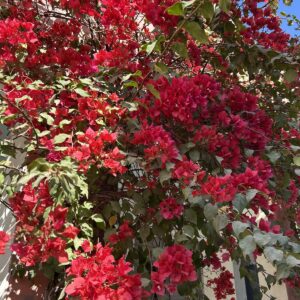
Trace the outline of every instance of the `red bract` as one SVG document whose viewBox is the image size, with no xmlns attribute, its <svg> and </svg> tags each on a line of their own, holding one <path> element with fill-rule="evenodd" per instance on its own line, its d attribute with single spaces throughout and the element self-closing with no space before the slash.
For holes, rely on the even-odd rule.
<svg viewBox="0 0 300 300">
<path fill-rule="evenodd" d="M 178 285 L 187 281 L 195 281 L 197 278 L 197 274 L 196 274 L 192 259 L 192 252 L 188 250 L 182 245 L 174 245 L 164 249 L 164 251 L 159 257 L 157 261 L 155 261 L 153 265 L 157 268 L 157 271 L 151 273 L 151 277 L 153 285 L 152 292 L 160 295 L 164 295 L 167 291 L 172 294 L 175 292 Z"/>
<path fill-rule="evenodd" d="M 160 206 L 160 212 L 164 219 L 171 219 L 180 217 L 182 214 L 184 209 L 182 204 L 177 203 L 177 202 L 175 198 L 168 198 L 166 199 L 160 203 L 159 208 Z"/>
<path fill-rule="evenodd" d="M 14 1 L 2 0 L 0 10 L 0 110 L 3 114 L 0 119 L 0 187 L 17 220 L 12 249 L 25 274 L 34 274 L 34 268 L 54 277 L 53 297 L 58 299 L 66 286 L 67 299 L 137 300 L 176 292 L 192 299 L 201 284 L 193 282 L 204 265 L 222 274 L 208 283 L 216 289 L 216 298 L 220 299 L 233 293 L 230 274 L 221 267 L 230 258 L 239 261 L 246 259 L 250 252 L 256 255 L 278 252 L 278 260 L 271 261 L 280 276 L 299 278 L 299 263 L 296 259 L 300 241 L 297 232 L 300 222 L 299 195 L 299 134 L 298 106 L 300 91 L 299 40 L 290 38 L 282 29 L 274 1 L 253 0 L 212 0 L 190 1 L 168 0 L 66 0 Z M 0 253 L 7 242 L 7 236 L 0 231 Z M 287 22 L 299 22 L 286 15 Z"/>
<path fill-rule="evenodd" d="M 208 286 L 212 287 L 214 291 L 215 296 L 217 300 L 226 299 L 228 295 L 234 295 L 235 291 L 232 283 L 233 277 L 232 273 L 227 270 L 224 269 L 226 268 L 221 268 L 221 272 L 219 276 L 214 279 L 210 280 L 208 280 Z"/>
<path fill-rule="evenodd" d="M 5 252 L 6 246 L 10 238 L 8 234 L 6 232 L 2 231 L 0 231 L 0 254 L 5 254 Z"/>
<path fill-rule="evenodd" d="M 130 222 L 126 221 L 119 227 L 118 233 L 116 234 L 112 234 L 109 238 L 109 240 L 112 244 L 117 243 L 121 241 L 125 240 L 134 236 L 133 230 L 132 229 L 129 225 L 129 223 Z"/>
<path fill-rule="evenodd" d="M 116 261 L 112 254 L 112 249 L 107 246 L 103 246 L 99 243 L 96 247 L 95 252 L 89 257 L 84 257 L 80 256 L 72 261 L 71 267 L 67 270 L 67 274 L 72 278 L 72 282 L 66 288 L 66 293 L 71 296 L 80 296 L 80 299 L 86 300 L 93 299 L 101 299 L 106 300 L 115 299 L 122 299 L 127 300 L 136 299 L 140 299 L 142 294 L 140 275 L 136 274 L 129 274 L 132 270 L 131 264 L 127 262 L 122 258 Z"/>
</svg>

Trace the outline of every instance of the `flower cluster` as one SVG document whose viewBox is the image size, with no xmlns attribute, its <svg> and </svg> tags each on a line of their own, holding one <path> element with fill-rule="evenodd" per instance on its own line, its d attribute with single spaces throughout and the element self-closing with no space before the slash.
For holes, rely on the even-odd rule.
<svg viewBox="0 0 300 300">
<path fill-rule="evenodd" d="M 233 274 L 227 270 L 223 267 L 222 266 L 220 275 L 214 279 L 208 280 L 207 285 L 213 288 L 215 296 L 217 300 L 226 299 L 230 295 L 234 295 L 235 292 L 232 281 L 233 277 Z"/>
<path fill-rule="evenodd" d="M 80 256 L 73 260 L 70 267 L 67 271 L 68 276 L 72 278 L 72 282 L 66 287 L 66 293 L 71 296 L 78 297 L 83 300 L 94 299 L 101 299 L 105 300 L 116 299 L 122 299 L 126 300 L 137 299 L 141 299 L 142 293 L 140 275 L 136 274 L 129 274 L 132 270 L 131 264 L 125 261 L 123 257 L 116 261 L 112 253 L 112 248 L 98 244 L 95 247 L 95 253 L 88 257 Z"/>
<path fill-rule="evenodd" d="M 151 278 L 153 285 L 152 292 L 160 295 L 164 295 L 167 291 L 172 294 L 175 292 L 178 285 L 187 281 L 195 281 L 197 278 L 197 274 L 196 274 L 192 259 L 192 252 L 181 245 L 176 245 L 165 248 L 163 253 L 159 257 L 157 261 L 155 261 L 153 265 L 157 268 L 157 271 L 151 273 Z"/>
<path fill-rule="evenodd" d="M 46 183 L 41 183 L 37 190 L 32 189 L 31 184 L 26 185 L 23 191 L 10 200 L 18 221 L 19 221 L 15 231 L 19 234 L 23 233 L 23 239 L 17 240 L 11 245 L 11 249 L 16 253 L 21 263 L 27 266 L 33 266 L 40 262 L 45 262 L 51 257 L 57 259 L 58 262 L 63 263 L 68 261 L 68 256 L 66 250 L 67 242 L 70 238 L 72 240 L 79 234 L 79 229 L 72 225 L 67 225 L 66 221 L 68 208 L 60 206 L 53 207 L 53 201 L 50 196 Z M 45 211 L 51 209 L 48 216 L 45 220 L 44 218 Z"/>
<path fill-rule="evenodd" d="M 183 205 L 179 204 L 176 200 L 177 199 L 173 198 L 170 197 L 166 199 L 159 204 L 160 212 L 163 218 L 168 220 L 169 219 L 177 218 L 181 216 L 183 212 Z"/>
</svg>

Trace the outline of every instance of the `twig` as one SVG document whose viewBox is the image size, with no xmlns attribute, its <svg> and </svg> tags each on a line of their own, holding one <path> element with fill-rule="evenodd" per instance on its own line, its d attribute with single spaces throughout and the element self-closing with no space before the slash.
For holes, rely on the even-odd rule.
<svg viewBox="0 0 300 300">
<path fill-rule="evenodd" d="M 9 104 L 19 111 L 20 115 L 21 113 L 22 115 L 32 128 L 34 132 L 37 145 L 37 149 L 38 148 L 40 147 L 39 138 L 34 125 L 32 121 L 27 115 L 26 113 L 22 111 L 20 107 L 13 103 L 5 97 L 3 96 L 1 97 Z"/>
</svg>

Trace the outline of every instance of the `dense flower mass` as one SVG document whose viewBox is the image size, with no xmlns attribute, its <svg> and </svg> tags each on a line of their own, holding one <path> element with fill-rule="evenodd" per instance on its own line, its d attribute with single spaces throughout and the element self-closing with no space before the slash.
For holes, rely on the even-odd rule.
<svg viewBox="0 0 300 300">
<path fill-rule="evenodd" d="M 176 199 L 172 198 L 168 198 L 163 201 L 159 204 L 161 215 L 166 219 L 171 219 L 176 218 L 182 215 L 184 209 L 182 205 L 178 203 L 177 203 Z"/>
<path fill-rule="evenodd" d="M 101 299 L 105 300 L 114 299 L 122 299 L 126 300 L 137 299 L 141 299 L 142 293 L 140 276 L 128 274 L 132 271 L 131 264 L 125 261 L 123 257 L 116 262 L 112 254 L 112 249 L 107 246 L 103 246 L 100 244 L 95 245 L 95 253 L 90 257 L 86 257 L 80 256 L 72 261 L 71 267 L 67 270 L 67 275 L 73 277 L 72 282 L 66 288 L 66 293 L 71 296 L 80 296 L 80 299 Z"/>
<path fill-rule="evenodd" d="M 198 278 L 192 261 L 192 252 L 188 250 L 182 245 L 174 245 L 169 247 L 165 248 L 164 252 L 159 256 L 158 260 L 154 262 L 154 265 L 157 269 L 157 271 L 151 273 L 151 279 L 153 284 L 152 291 L 159 295 L 164 295 L 167 291 L 172 294 L 176 291 L 176 287 L 181 284 L 187 281 L 194 281 Z"/>
<path fill-rule="evenodd" d="M 198 299 L 202 268 L 207 268 L 218 275 L 205 281 L 214 290 L 216 299 L 223 299 L 234 294 L 232 274 L 222 266 L 231 259 L 247 264 L 251 257 L 264 255 L 278 271 L 267 276 L 270 283 L 285 281 L 290 286 L 299 286 L 299 232 L 300 220 L 299 197 L 300 154 L 299 107 L 300 52 L 299 41 L 282 31 L 276 1 L 250 0 L 102 0 L 98 1 L 60 0 L 2 0 L 0 10 L 0 180 L 1 204 L 11 209 L 16 219 L 15 233 L 0 231 L 0 254 L 4 253 L 11 237 L 16 273 L 33 277 L 41 271 L 49 280 L 53 299 L 131 300 L 150 299 L 177 293 L 189 299 Z M 297 23 L 296 19 L 281 15 L 291 23 Z"/>
</svg>

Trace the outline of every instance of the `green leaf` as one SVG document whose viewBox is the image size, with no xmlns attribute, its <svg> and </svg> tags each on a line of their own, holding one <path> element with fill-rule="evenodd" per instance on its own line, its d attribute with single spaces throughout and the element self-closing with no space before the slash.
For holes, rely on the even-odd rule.
<svg viewBox="0 0 300 300">
<path fill-rule="evenodd" d="M 159 256 L 163 253 L 164 249 L 160 247 L 156 247 L 158 248 L 153 248 L 152 251 L 153 256 L 155 259 L 159 258 Z"/>
<path fill-rule="evenodd" d="M 186 44 L 184 43 L 177 42 L 179 43 L 176 43 L 172 45 L 172 49 L 181 57 L 183 58 L 187 58 L 188 56 L 188 52 L 186 46 Z"/>
<path fill-rule="evenodd" d="M 160 62 L 159 62 L 155 64 L 154 69 L 157 72 L 161 74 L 167 74 L 169 71 L 168 67 L 164 64 Z"/>
<path fill-rule="evenodd" d="M 83 97 L 90 97 L 89 93 L 84 90 L 81 88 L 76 88 L 74 91 L 79 95 Z"/>
<path fill-rule="evenodd" d="M 84 222 L 81 226 L 81 230 L 86 236 L 91 237 L 93 236 L 93 229 L 89 224 L 85 223 Z"/>
<path fill-rule="evenodd" d="M 239 193 L 237 194 L 236 194 L 234 199 L 233 201 L 233 205 L 236 210 L 241 214 L 246 207 L 247 207 L 248 203 L 247 199 L 246 199 L 245 195 L 244 195 L 240 193 Z"/>
<path fill-rule="evenodd" d="M 258 192 L 258 190 L 254 189 L 249 189 L 246 193 L 246 200 L 249 202 L 255 197 Z"/>
<path fill-rule="evenodd" d="M 294 163 L 296 166 L 300 166 L 300 156 L 294 156 L 293 159 Z"/>
<path fill-rule="evenodd" d="M 264 254 L 267 259 L 268 260 L 273 263 L 274 261 L 278 261 L 278 262 L 282 261 L 283 257 L 283 251 L 281 250 L 277 250 L 276 248 L 272 247 L 266 247 L 263 252 L 264 252 Z"/>
<path fill-rule="evenodd" d="M 67 140 L 70 136 L 71 135 L 67 134 L 61 133 L 63 134 L 58 134 L 58 135 L 54 137 L 54 144 L 58 144 L 62 143 Z"/>
<path fill-rule="evenodd" d="M 184 234 L 189 237 L 192 238 L 194 237 L 195 232 L 194 228 L 190 225 L 184 225 L 182 229 Z"/>
<path fill-rule="evenodd" d="M 148 89 L 155 98 L 160 99 L 160 95 L 159 91 L 155 89 L 155 87 L 151 84 L 147 84 L 147 87 Z"/>
<path fill-rule="evenodd" d="M 78 250 L 81 245 L 83 241 L 83 240 L 79 238 L 76 236 L 73 241 L 75 250 Z"/>
<path fill-rule="evenodd" d="M 105 222 L 101 214 L 95 214 L 91 216 L 91 218 L 94 222 L 95 220 L 95 222 L 100 229 L 104 229 L 105 227 Z"/>
<path fill-rule="evenodd" d="M 217 215 L 214 219 L 213 221 L 213 225 L 216 231 L 218 232 L 223 229 L 228 225 L 228 219 L 226 215 L 222 214 L 221 215 Z"/>
<path fill-rule="evenodd" d="M 231 0 L 219 0 L 219 6 L 222 11 L 227 12 L 228 12 L 231 6 Z"/>
<path fill-rule="evenodd" d="M 171 172 L 170 172 L 166 170 L 162 170 L 159 174 L 160 183 L 163 184 L 163 182 L 164 182 L 170 179 L 171 177 Z"/>
<path fill-rule="evenodd" d="M 272 239 L 270 235 L 263 233 L 259 231 L 256 231 L 253 236 L 254 236 L 254 239 L 258 246 L 259 245 L 260 247 L 264 247 L 271 242 L 271 238 Z"/>
<path fill-rule="evenodd" d="M 249 226 L 247 223 L 245 223 L 238 221 L 234 221 L 232 224 L 234 234 L 238 237 L 239 237 L 239 235 L 245 231 Z"/>
<path fill-rule="evenodd" d="M 189 155 L 192 161 L 196 162 L 199 161 L 200 157 L 200 152 L 197 150 L 195 149 L 191 151 L 190 150 Z"/>
<path fill-rule="evenodd" d="M 298 78 L 298 74 L 296 70 L 294 69 L 290 69 L 286 71 L 284 75 L 284 79 L 289 83 L 290 83 L 294 81 Z"/>
<path fill-rule="evenodd" d="M 183 6 L 181 2 L 178 2 L 174 4 L 166 9 L 166 12 L 170 15 L 180 16 L 184 15 L 184 10 Z"/>
<path fill-rule="evenodd" d="M 211 220 L 212 221 L 218 213 L 218 210 L 217 206 L 215 206 L 210 203 L 209 202 L 206 206 L 205 204 L 204 211 L 204 216 L 205 216 L 207 220 Z"/>
<path fill-rule="evenodd" d="M 239 245 L 241 249 L 242 249 L 244 254 L 247 255 L 251 256 L 256 248 L 256 244 L 254 239 L 253 236 L 249 235 L 247 236 L 241 240 L 240 239 Z"/>
<path fill-rule="evenodd" d="M 207 19 L 209 20 L 213 20 L 212 19 L 214 15 L 214 7 L 211 1 L 209 1 L 211 0 L 207 1 L 202 5 L 201 6 L 199 10 L 199 13 Z"/>
<path fill-rule="evenodd" d="M 196 1 L 197 0 L 192 0 L 188 1 L 181 1 L 182 5 L 184 9 L 188 7 L 193 5 Z"/>
<path fill-rule="evenodd" d="M 54 121 L 54 118 L 47 113 L 45 112 L 44 112 L 40 114 L 41 117 L 46 120 L 47 124 L 48 125 L 52 125 Z"/>
<path fill-rule="evenodd" d="M 205 32 L 198 23 L 193 21 L 194 22 L 187 22 L 184 27 L 191 36 L 196 40 L 202 43 L 208 43 L 208 38 Z"/>
<path fill-rule="evenodd" d="M 290 255 L 286 258 L 286 262 L 289 266 L 293 267 L 297 267 L 296 266 L 300 267 L 300 260 L 291 255 Z"/>
<path fill-rule="evenodd" d="M 281 154 L 280 153 L 276 151 L 273 151 L 267 154 L 267 155 L 270 160 L 273 164 L 281 157 Z"/>
<path fill-rule="evenodd" d="M 192 223 L 196 225 L 197 225 L 197 214 L 195 210 L 190 208 L 191 209 L 186 209 L 184 212 L 184 217 L 187 221 Z"/>
</svg>

